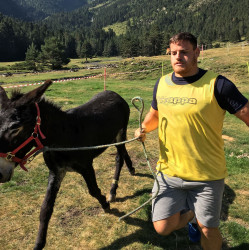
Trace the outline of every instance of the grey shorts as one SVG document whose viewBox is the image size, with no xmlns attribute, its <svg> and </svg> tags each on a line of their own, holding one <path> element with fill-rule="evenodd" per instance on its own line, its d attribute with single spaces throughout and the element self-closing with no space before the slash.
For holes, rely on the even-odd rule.
<svg viewBox="0 0 250 250">
<path fill-rule="evenodd" d="M 171 177 L 163 174 L 159 171 L 157 178 L 159 182 L 160 188 L 158 195 L 152 202 L 152 220 L 153 222 L 165 219 L 179 212 L 190 210 L 194 211 L 196 217 L 204 226 L 209 227 L 219 227 L 220 216 L 224 186 L 224 179 L 213 181 L 198 182 L 196 181 L 186 181 L 176 177 Z M 153 196 L 157 189 L 157 185 L 155 181 L 152 192 Z"/>
</svg>

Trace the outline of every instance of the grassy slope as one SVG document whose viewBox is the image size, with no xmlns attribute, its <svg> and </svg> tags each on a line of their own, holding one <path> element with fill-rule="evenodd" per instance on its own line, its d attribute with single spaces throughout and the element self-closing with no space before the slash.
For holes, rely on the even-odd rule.
<svg viewBox="0 0 250 250">
<path fill-rule="evenodd" d="M 49 226 L 46 249 L 166 249 L 200 249 L 199 245 L 193 245 L 188 241 L 186 229 L 180 230 L 167 237 L 161 237 L 154 232 L 150 219 L 150 205 L 144 208 L 124 221 L 118 222 L 119 217 L 132 210 L 149 198 L 153 180 L 146 164 L 142 149 L 138 141 L 127 145 L 128 150 L 136 169 L 136 176 L 130 176 L 125 166 L 121 174 L 116 203 L 111 204 L 111 214 L 104 214 L 97 201 L 89 195 L 84 182 L 80 176 L 74 173 L 68 173 L 59 192 L 52 218 Z M 35 241 L 38 225 L 40 208 L 46 189 L 48 171 L 43 162 L 41 154 L 35 160 L 28 165 L 29 170 L 27 174 L 18 167 L 11 182 L 0 185 L 0 214 L 1 234 L 0 241 L 1 249 L 31 249 Z M 248 128 L 233 116 L 226 115 L 223 134 L 234 140 L 225 139 L 225 148 L 229 175 L 226 182 L 226 190 L 223 205 L 223 213 L 221 225 L 224 241 L 223 250 L 233 246 L 248 250 L 248 156 Z M 232 47 L 228 49 L 217 49 L 205 51 L 200 63 L 201 67 L 213 70 L 226 76 L 235 82 L 244 95 L 248 96 L 248 73 L 246 63 L 248 59 L 248 47 Z M 107 78 L 107 88 L 116 91 L 124 97 L 128 103 L 135 96 L 141 96 L 145 102 L 145 113 L 149 110 L 154 82 L 161 74 L 163 70 L 160 69 L 150 72 L 111 76 Z M 94 78 L 92 79 L 54 83 L 47 92 L 47 98 L 51 99 L 66 109 L 80 104 L 87 101 L 94 94 L 103 90 L 103 78 Z M 97 158 L 94 163 L 98 183 L 104 194 L 108 194 L 114 170 L 114 148 L 109 148 L 101 157 Z M 170 71 L 169 57 L 163 56 L 154 58 L 138 58 L 119 61 L 120 68 L 107 70 L 109 74 L 113 72 L 126 72 L 159 67 L 164 59 L 164 73 Z M 73 74 L 66 72 L 58 72 L 42 73 L 38 75 L 20 75 L 7 78 L 0 77 L 0 82 L 6 82 L 5 86 L 24 81 L 32 82 Z M 151 164 L 154 168 L 158 155 L 157 132 L 153 132 L 148 137 L 146 144 Z M 131 105 L 131 116 L 128 131 L 128 138 L 132 138 L 134 130 L 138 125 L 138 113 Z M 92 73 L 94 71 L 82 70 L 74 74 L 81 75 Z M 23 92 L 35 87 L 24 87 Z M 102 69 L 95 72 L 100 73 Z"/>
<path fill-rule="evenodd" d="M 114 25 L 109 25 L 104 28 L 105 31 L 109 31 L 107 30 L 112 29 L 116 34 L 118 36 L 126 33 L 126 29 L 127 21 L 119 23 L 112 24 Z"/>
</svg>

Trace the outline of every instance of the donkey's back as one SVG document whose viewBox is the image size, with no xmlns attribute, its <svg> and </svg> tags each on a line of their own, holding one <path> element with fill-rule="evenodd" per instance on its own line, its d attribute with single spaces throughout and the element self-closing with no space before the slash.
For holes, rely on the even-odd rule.
<svg viewBox="0 0 250 250">
<path fill-rule="evenodd" d="M 84 145 L 91 146 L 111 143 L 117 141 L 126 140 L 126 134 L 127 126 L 129 119 L 130 110 L 127 103 L 121 96 L 116 93 L 112 91 L 104 91 L 94 96 L 91 100 L 84 104 L 75 108 L 65 111 L 70 115 L 71 115 L 80 128 L 79 129 L 83 132 L 78 134 L 78 137 L 83 135 Z"/>
</svg>

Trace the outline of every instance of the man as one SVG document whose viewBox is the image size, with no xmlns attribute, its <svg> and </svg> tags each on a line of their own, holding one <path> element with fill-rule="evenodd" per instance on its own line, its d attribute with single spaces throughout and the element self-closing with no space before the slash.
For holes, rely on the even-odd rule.
<svg viewBox="0 0 250 250">
<path fill-rule="evenodd" d="M 227 175 L 223 145 L 222 130 L 224 117 L 226 110 L 240 119 L 248 125 L 248 101 L 237 89 L 234 84 L 224 77 L 211 72 L 198 68 L 197 60 L 200 53 L 196 39 L 192 34 L 185 32 L 173 36 L 170 40 L 171 62 L 174 72 L 160 78 L 155 85 L 152 105 L 142 124 L 142 132 L 139 128 L 135 132 L 135 137 L 139 136 L 141 141 L 145 141 L 146 134 L 158 128 L 159 134 L 160 154 L 157 166 L 158 173 L 157 177 L 160 185 L 160 191 L 152 205 L 152 219 L 155 230 L 162 235 L 167 235 L 174 231 L 183 227 L 195 217 L 201 234 L 201 244 L 204 249 L 209 250 L 221 249 L 222 243 L 222 238 L 218 228 L 224 185 L 224 179 Z M 156 192 L 156 183 L 153 188 L 153 193 Z"/>
</svg>

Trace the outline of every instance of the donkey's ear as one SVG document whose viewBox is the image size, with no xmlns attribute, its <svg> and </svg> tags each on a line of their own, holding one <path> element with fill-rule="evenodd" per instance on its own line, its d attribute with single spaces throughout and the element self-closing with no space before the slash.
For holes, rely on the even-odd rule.
<svg viewBox="0 0 250 250">
<path fill-rule="evenodd" d="M 3 89 L 0 85 L 0 108 L 1 108 L 8 104 L 9 100 L 9 99 L 4 89 L 4 87 Z"/>
<path fill-rule="evenodd" d="M 42 96 L 47 89 L 53 82 L 50 80 L 46 80 L 43 85 L 23 95 L 20 99 L 16 101 L 16 104 L 20 105 L 25 104 L 33 103 L 38 102 L 40 101 Z"/>
</svg>

